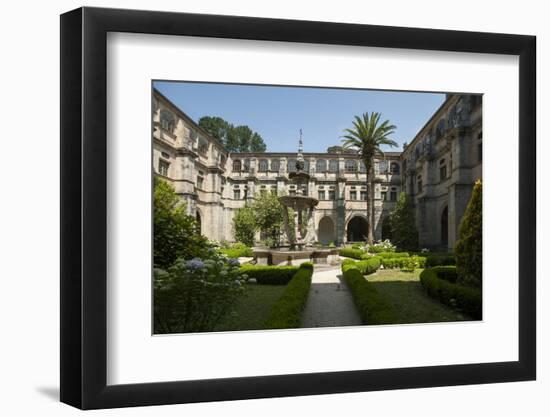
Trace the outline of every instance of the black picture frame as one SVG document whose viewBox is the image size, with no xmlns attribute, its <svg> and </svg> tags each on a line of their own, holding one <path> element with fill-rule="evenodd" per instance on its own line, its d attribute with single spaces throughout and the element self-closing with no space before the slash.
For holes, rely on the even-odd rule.
<svg viewBox="0 0 550 417">
<path fill-rule="evenodd" d="M 81 409 L 89 409 L 337 393 L 534 380 L 536 376 L 536 155 L 536 38 L 532 36 L 273 19 L 147 11 L 93 8 L 84 7 L 61 15 L 61 378 L 61 401 Z M 515 55 L 519 57 L 519 278 L 519 361 L 506 362 L 264 376 L 120 385 L 109 386 L 106 382 L 107 368 L 107 284 L 107 146 L 106 131 L 107 123 L 106 100 L 107 94 L 106 49 L 108 32 L 120 32 L 276 41 Z"/>
</svg>

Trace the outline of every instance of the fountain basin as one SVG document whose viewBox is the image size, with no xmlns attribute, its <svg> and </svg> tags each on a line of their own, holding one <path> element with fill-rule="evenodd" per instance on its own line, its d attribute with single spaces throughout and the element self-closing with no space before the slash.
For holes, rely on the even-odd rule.
<svg viewBox="0 0 550 417">
<path fill-rule="evenodd" d="M 338 248 L 325 248 L 305 247 L 307 248 L 296 250 L 292 250 L 288 248 L 277 248 L 273 249 L 261 248 L 254 248 L 253 251 L 255 260 L 257 265 L 273 265 L 277 266 L 288 265 L 299 265 L 304 262 L 312 262 L 315 264 L 330 264 L 338 260 Z"/>
</svg>

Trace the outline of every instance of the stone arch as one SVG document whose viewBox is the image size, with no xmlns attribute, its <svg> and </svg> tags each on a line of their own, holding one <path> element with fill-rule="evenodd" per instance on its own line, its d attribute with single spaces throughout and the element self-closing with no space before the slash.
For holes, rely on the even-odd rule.
<svg viewBox="0 0 550 417">
<path fill-rule="evenodd" d="M 325 245 L 335 241 L 336 239 L 335 229 L 335 225 L 333 219 L 329 216 L 325 216 L 319 221 L 318 230 L 318 240 L 320 243 Z"/>
<path fill-rule="evenodd" d="M 348 242 L 362 242 L 366 241 L 368 234 L 368 224 L 367 220 L 364 216 L 360 215 L 355 215 L 348 221 L 346 229 L 346 236 Z"/>
<path fill-rule="evenodd" d="M 449 238 L 448 217 L 448 205 L 446 205 L 442 211 L 442 213 L 440 219 L 440 236 L 441 246 L 445 248 L 449 247 L 448 246 Z"/>
</svg>

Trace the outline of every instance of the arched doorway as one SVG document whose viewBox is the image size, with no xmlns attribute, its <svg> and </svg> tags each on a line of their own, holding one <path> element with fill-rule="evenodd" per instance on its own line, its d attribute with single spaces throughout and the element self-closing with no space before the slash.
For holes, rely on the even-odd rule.
<svg viewBox="0 0 550 417">
<path fill-rule="evenodd" d="M 446 206 L 443 211 L 441 217 L 441 223 L 440 227 L 441 233 L 441 246 L 445 248 L 449 247 L 448 246 L 448 206 Z"/>
<path fill-rule="evenodd" d="M 333 220 L 329 216 L 325 216 L 320 220 L 318 228 L 318 239 L 321 244 L 326 245 L 331 243 L 335 241 L 334 224 Z"/>
<path fill-rule="evenodd" d="M 197 209 L 196 211 L 196 218 L 198 233 L 201 234 L 202 234 L 202 221 L 200 213 Z"/>
<path fill-rule="evenodd" d="M 365 218 L 360 216 L 355 216 L 348 222 L 347 231 L 347 242 L 362 242 L 366 241 L 368 234 L 368 224 Z"/>
</svg>

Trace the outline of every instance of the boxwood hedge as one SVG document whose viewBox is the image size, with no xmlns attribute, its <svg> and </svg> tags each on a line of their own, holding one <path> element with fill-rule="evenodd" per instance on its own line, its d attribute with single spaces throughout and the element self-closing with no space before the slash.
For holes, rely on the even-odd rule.
<svg viewBox="0 0 550 417">
<path fill-rule="evenodd" d="M 354 302 L 363 324 L 391 324 L 397 322 L 397 317 L 395 312 L 391 306 L 365 278 L 358 265 L 363 262 L 357 262 L 355 263 L 349 263 L 342 265 L 343 277 L 352 295 Z M 363 261 L 367 263 L 372 261 Z"/>
<path fill-rule="evenodd" d="M 482 320 L 482 293 L 480 289 L 472 287 L 461 285 L 451 281 L 453 276 L 452 267 L 449 266 L 445 268 L 437 267 L 426 269 L 421 273 L 420 278 L 423 287 L 430 296 L 437 299 L 444 304 L 458 309 L 475 319 Z M 454 273 L 456 281 L 456 267 Z"/>
<path fill-rule="evenodd" d="M 249 278 L 255 278 L 258 284 L 285 285 L 289 283 L 289 282 L 298 271 L 299 267 L 297 266 L 278 266 L 256 265 L 243 265 L 240 269 L 242 273 L 246 273 Z"/>
<path fill-rule="evenodd" d="M 382 258 L 382 262 L 383 267 L 387 269 L 400 268 L 404 268 L 409 266 L 412 260 L 416 262 L 418 268 L 424 268 L 426 264 L 426 258 L 422 256 L 407 256 L 409 257 L 387 258 Z"/>
<path fill-rule="evenodd" d="M 456 265 L 455 255 L 451 253 L 446 254 L 431 254 L 426 257 L 426 267 L 442 266 L 449 265 Z"/>
<path fill-rule="evenodd" d="M 343 248 L 339 250 L 339 255 L 342 256 L 359 260 L 369 258 L 371 257 L 371 255 L 361 249 L 347 248 Z"/>
<path fill-rule="evenodd" d="M 306 262 L 301 265 L 288 284 L 280 298 L 273 305 L 267 320 L 265 327 L 269 329 L 294 328 L 299 328 L 301 324 L 301 315 L 307 300 L 311 284 L 311 279 L 313 272 L 313 264 Z"/>
</svg>

